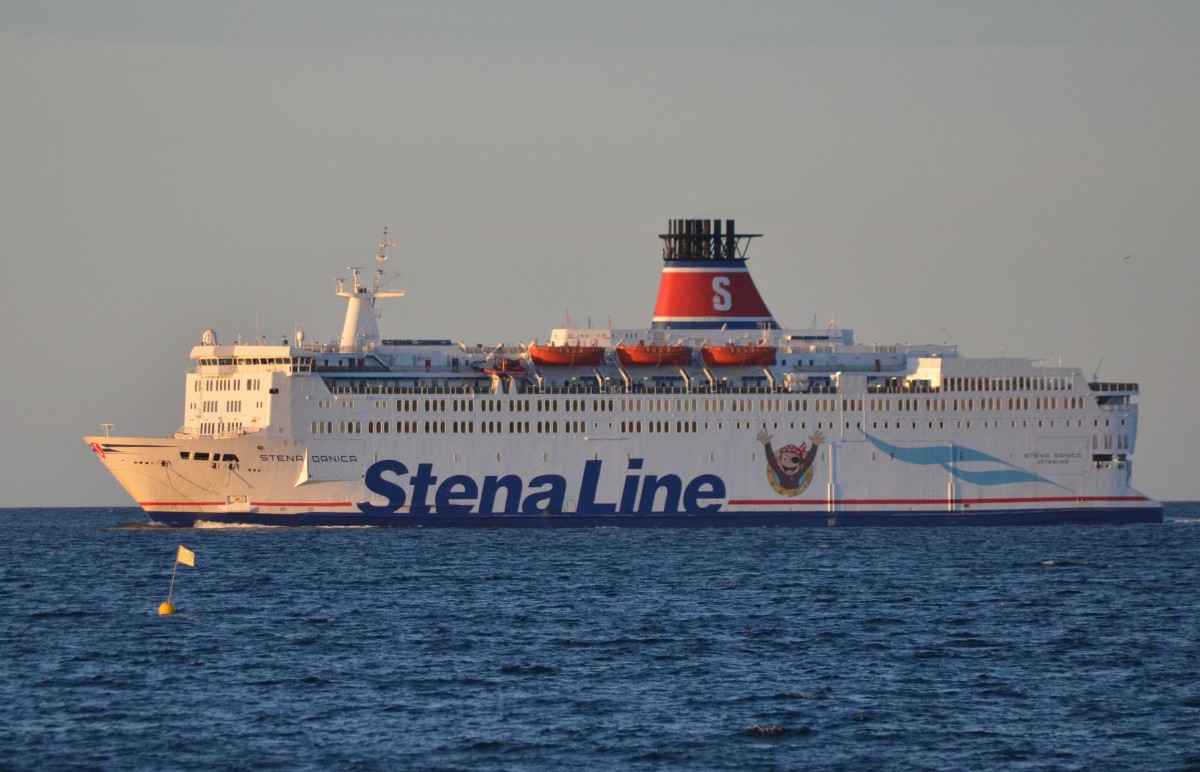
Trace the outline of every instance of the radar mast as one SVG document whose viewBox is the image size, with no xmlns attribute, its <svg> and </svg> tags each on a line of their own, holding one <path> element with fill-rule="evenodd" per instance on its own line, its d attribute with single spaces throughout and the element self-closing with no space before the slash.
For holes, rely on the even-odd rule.
<svg viewBox="0 0 1200 772">
<path fill-rule="evenodd" d="M 376 259 L 377 264 L 371 286 L 359 284 L 359 267 L 347 267 L 352 273 L 352 287 L 348 292 L 343 280 L 339 280 L 337 296 L 349 300 L 339 345 L 342 351 L 364 350 L 378 344 L 381 340 L 376 320 L 375 303 L 376 298 L 393 298 L 404 297 L 405 291 L 382 291 L 384 266 L 388 258 L 386 249 L 396 246 L 396 242 L 388 240 L 386 226 Z"/>
</svg>

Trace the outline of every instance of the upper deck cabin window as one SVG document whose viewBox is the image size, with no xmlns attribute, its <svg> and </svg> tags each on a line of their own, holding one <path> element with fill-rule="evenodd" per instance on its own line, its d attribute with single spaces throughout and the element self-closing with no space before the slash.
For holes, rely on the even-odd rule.
<svg viewBox="0 0 1200 772">
<path fill-rule="evenodd" d="M 1069 376 L 1018 376 L 996 377 L 953 377 L 949 376 L 943 379 L 943 390 L 948 391 L 1069 391 L 1074 389 L 1074 379 Z"/>
<path fill-rule="evenodd" d="M 253 357 L 221 357 L 219 358 L 202 358 L 198 360 L 199 365 L 208 367 L 217 366 L 251 366 L 280 365 L 285 366 L 292 372 L 312 372 L 315 359 L 311 357 L 269 357 L 265 358 Z"/>
</svg>

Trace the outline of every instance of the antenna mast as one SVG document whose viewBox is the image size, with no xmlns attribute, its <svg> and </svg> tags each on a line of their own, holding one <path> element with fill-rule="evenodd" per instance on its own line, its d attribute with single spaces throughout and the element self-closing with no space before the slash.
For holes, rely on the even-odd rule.
<svg viewBox="0 0 1200 772">
<path fill-rule="evenodd" d="M 380 245 L 374 279 L 370 286 L 360 285 L 359 280 L 359 268 L 352 267 L 353 285 L 348 291 L 343 280 L 339 280 L 337 295 L 349 301 L 339 343 L 341 350 L 347 352 L 364 350 L 378 344 L 381 339 L 376 321 L 375 301 L 379 298 L 396 298 L 405 296 L 404 290 L 382 291 L 384 266 L 387 259 L 386 248 L 397 246 L 395 242 L 388 240 L 386 227 Z"/>
<path fill-rule="evenodd" d="M 396 242 L 388 240 L 386 225 L 383 229 L 383 239 L 379 245 L 379 252 L 377 255 L 377 265 L 374 280 L 372 287 L 372 294 L 378 294 L 382 286 L 383 272 L 383 267 L 388 258 L 385 252 L 387 248 L 397 246 Z"/>
</svg>

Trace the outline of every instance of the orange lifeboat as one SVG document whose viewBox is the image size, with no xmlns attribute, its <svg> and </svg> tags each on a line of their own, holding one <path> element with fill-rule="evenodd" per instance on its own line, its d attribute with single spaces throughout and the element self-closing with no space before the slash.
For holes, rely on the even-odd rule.
<svg viewBox="0 0 1200 772">
<path fill-rule="evenodd" d="M 493 362 L 489 362 L 481 368 L 481 371 L 490 375 L 498 375 L 504 377 L 510 377 L 527 374 L 519 359 L 500 357 Z"/>
<path fill-rule="evenodd" d="M 772 366 L 775 362 L 776 348 L 772 346 L 760 345 L 736 345 L 712 346 L 704 345 L 701 350 L 702 358 L 707 366 L 750 366 L 761 367 Z"/>
<path fill-rule="evenodd" d="M 617 345 L 616 350 L 619 361 L 624 366 L 685 366 L 689 363 L 691 356 L 691 348 L 683 345 L 665 345 L 653 344 L 647 345 L 642 341 L 635 345 Z"/>
<path fill-rule="evenodd" d="M 558 346 L 550 345 L 531 345 L 528 350 L 531 358 L 538 366 L 573 366 L 592 367 L 600 364 L 603 358 L 605 349 L 601 346 L 567 345 Z"/>
</svg>

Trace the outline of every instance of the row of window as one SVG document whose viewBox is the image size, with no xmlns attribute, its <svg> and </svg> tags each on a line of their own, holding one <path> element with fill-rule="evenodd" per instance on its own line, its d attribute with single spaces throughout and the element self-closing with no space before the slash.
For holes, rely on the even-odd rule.
<svg viewBox="0 0 1200 772">
<path fill-rule="evenodd" d="M 193 380 L 193 390 L 198 392 L 203 391 L 241 391 L 243 382 L 241 378 L 208 378 Z M 244 382 L 246 391 L 256 391 L 261 389 L 261 378 L 247 378 Z"/>
<path fill-rule="evenodd" d="M 1065 391 L 1073 389 L 1074 379 L 1069 376 L 991 376 L 989 377 L 946 377 L 942 379 L 942 391 Z"/>
<path fill-rule="evenodd" d="M 698 431 L 698 422 L 694 420 L 670 421 L 649 421 L 645 422 L 645 433 L 694 433 Z M 621 421 L 621 433 L 643 433 L 643 421 L 637 421 Z M 704 428 L 708 429 L 708 423 L 705 421 Z"/>
<path fill-rule="evenodd" d="M 180 451 L 179 455 L 182 460 L 208 461 L 221 462 L 239 462 L 238 455 L 231 453 L 212 453 L 199 451 L 195 452 L 184 451 Z"/>
<path fill-rule="evenodd" d="M 220 405 L 219 400 L 206 400 L 199 404 L 201 412 L 206 413 L 217 413 L 220 409 Z M 226 400 L 224 404 L 224 412 L 229 413 L 237 413 L 243 411 L 242 400 Z M 196 409 L 196 403 L 189 403 L 189 409 Z M 256 402 L 257 408 L 263 408 L 263 402 Z"/>
<path fill-rule="evenodd" d="M 918 421 L 900 421 L 871 421 L 871 429 L 899 429 L 910 428 L 917 429 Z M 1019 421 L 1021 428 L 1029 428 L 1033 426 L 1040 428 L 1055 428 L 1057 419 L 1023 419 Z M 975 424 L 984 428 L 1000 428 L 1001 424 L 1006 422 L 998 420 L 984 420 Z M 954 429 L 972 428 L 973 420 L 954 420 Z M 1061 419 L 1064 427 L 1072 426 L 1072 419 Z M 1008 420 L 1009 428 L 1017 428 L 1018 420 Z M 944 429 L 947 421 L 936 421 L 936 428 Z M 1075 427 L 1084 427 L 1084 419 L 1076 419 Z M 935 428 L 935 421 L 927 421 L 927 428 Z M 1093 427 L 1100 427 L 1100 420 L 1093 420 Z M 1105 419 L 1103 425 L 1107 427 L 1111 423 L 1109 419 Z M 1125 420 L 1121 419 L 1119 425 L 1125 427 Z M 851 428 L 848 421 L 845 428 Z M 860 423 L 856 423 L 855 427 L 861 427 Z"/>
<path fill-rule="evenodd" d="M 1003 398 L 993 397 L 953 399 L 933 398 L 869 399 L 867 403 L 869 410 L 881 412 L 944 412 L 948 403 L 951 411 L 975 412 L 977 406 L 980 411 L 1018 410 L 1029 411 L 1032 405 L 1032 410 L 1058 410 L 1060 405 L 1066 410 L 1083 410 L 1086 404 L 1085 397 L 1061 397 L 1015 397 Z M 842 404 L 853 403 L 855 400 L 844 400 Z"/>
<path fill-rule="evenodd" d="M 483 413 L 508 412 L 557 412 L 561 408 L 563 412 L 586 412 L 590 401 L 592 411 L 614 411 L 614 400 L 610 398 L 586 400 L 582 398 L 505 400 L 482 398 L 476 400 L 464 399 L 427 398 L 425 399 L 402 399 L 396 401 L 396 411 L 401 412 L 446 412 L 448 408 L 453 412 L 479 412 Z M 346 407 L 354 407 L 354 400 L 345 400 L 341 403 Z M 318 407 L 329 407 L 329 401 L 318 401 Z M 386 407 L 387 401 L 376 401 L 376 407 Z"/>
<path fill-rule="evenodd" d="M 222 421 L 205 421 L 199 423 L 198 429 L 200 434 L 219 434 L 237 431 L 241 429 L 243 425 L 241 421 L 232 421 L 228 422 Z"/>
<path fill-rule="evenodd" d="M 219 358 L 202 358 L 198 360 L 198 365 L 203 367 L 232 366 L 242 367 L 247 366 L 282 365 L 296 369 L 311 370 L 314 360 L 310 357 L 221 357 Z"/>
<path fill-rule="evenodd" d="M 379 421 L 315 421 L 311 423 L 311 433 L 316 434 L 362 434 L 365 428 L 367 434 L 442 434 L 446 433 L 461 434 L 530 434 L 576 434 L 588 431 L 588 422 L 579 420 L 557 421 L 481 421 L 411 420 L 392 423 Z M 712 429 L 723 430 L 726 423 L 691 420 L 632 420 L 619 422 L 621 434 L 662 433 L 695 433 Z M 917 429 L 919 421 L 870 421 L 870 430 Z M 1071 427 L 1071 419 L 1024 419 L 1019 422 L 1021 427 L 1055 428 L 1057 420 L 1062 420 L 1062 426 Z M 729 424 L 739 430 L 761 428 L 765 422 L 737 421 Z M 974 428 L 999 428 L 1003 422 L 998 420 L 974 421 Z M 785 431 L 808 431 L 807 422 L 789 422 Z M 813 423 L 816 430 L 834 430 L 838 425 L 833 421 Z M 973 429 L 972 420 L 955 420 L 954 429 Z M 925 421 L 927 429 L 946 429 L 946 421 Z M 844 429 L 861 428 L 862 422 L 844 423 Z M 1018 420 L 1009 420 L 1009 428 L 1017 428 Z M 780 430 L 780 422 L 772 422 L 772 430 Z M 1075 426 L 1084 426 L 1083 419 L 1077 419 Z M 1100 420 L 1093 420 L 1093 426 L 1099 428 Z M 1107 418 L 1102 425 L 1109 426 L 1110 422 Z M 600 425 L 596 422 L 591 426 L 598 429 Z M 1124 427 L 1125 421 L 1121 420 L 1119 425 Z M 1119 448 L 1128 447 L 1122 443 Z"/>
<path fill-rule="evenodd" d="M 587 430 L 587 421 L 479 421 L 461 421 L 427 420 L 423 421 L 399 421 L 394 424 L 395 433 L 404 434 L 422 433 L 427 434 L 456 433 L 473 434 L 477 431 L 482 434 L 507 433 L 511 434 L 546 433 L 581 433 Z M 365 426 L 367 434 L 389 434 L 394 431 L 391 422 L 374 421 L 313 421 L 310 426 L 312 434 L 362 434 Z"/>
<path fill-rule="evenodd" d="M 873 397 L 869 399 L 832 397 L 808 399 L 758 398 L 700 398 L 558 399 L 519 399 L 507 400 L 483 398 L 478 400 L 434 398 L 396 400 L 395 405 L 397 412 L 476 412 L 476 404 L 480 413 L 508 412 L 519 413 L 535 410 L 540 413 L 595 411 L 696 413 L 701 412 L 744 412 L 765 413 L 782 410 L 788 412 L 857 412 L 866 409 L 875 412 L 945 412 L 948 406 L 952 412 L 1015 410 L 1083 410 L 1087 403 L 1084 397 L 1039 397 L 989 397 L 973 398 L 903 397 L 891 398 Z M 344 408 L 355 408 L 355 400 L 343 400 L 338 403 Z M 318 408 L 329 408 L 334 402 L 323 400 L 317 402 Z M 377 400 L 375 408 L 385 408 L 390 402 Z"/>
<path fill-rule="evenodd" d="M 365 428 L 368 434 L 471 434 L 530 434 L 578 434 L 588 431 L 588 422 L 582 420 L 506 421 L 408 420 L 393 423 L 382 421 L 315 421 L 311 423 L 311 434 L 362 434 Z M 695 433 L 712 429 L 723 430 L 726 423 L 691 420 L 632 420 L 619 422 L 621 434 L 662 433 Z M 888 421 L 870 421 L 870 430 L 917 429 L 918 421 Z M 1062 426 L 1071 427 L 1071 419 L 1024 419 L 1020 421 L 1021 428 L 1054 428 L 1057 420 L 1063 420 Z M 761 428 L 768 422 L 752 421 L 729 422 L 737 430 Z M 999 428 L 1003 422 L 998 420 L 982 420 L 974 423 L 975 428 Z M 785 431 L 807 431 L 807 422 L 789 422 Z M 955 420 L 954 429 L 973 429 L 972 420 Z M 835 421 L 815 422 L 814 429 L 837 429 Z M 946 421 L 925 421 L 928 429 L 946 429 Z M 1117 449 L 1127 449 L 1127 435 L 1109 435 L 1121 437 Z M 1008 420 L 1009 428 L 1017 428 L 1018 420 Z M 772 422 L 772 430 L 780 430 L 780 422 Z M 1083 427 L 1084 419 L 1076 419 L 1076 426 Z M 853 428 L 862 428 L 862 422 L 854 422 Z M 1092 425 L 1097 428 L 1102 424 L 1097 418 Z M 850 430 L 853 424 L 847 421 L 843 427 Z M 1105 418 L 1103 425 L 1107 428 L 1112 422 Z M 598 429 L 601 424 L 594 422 L 591 426 Z M 1125 419 L 1120 419 L 1119 426 L 1125 426 Z"/>
</svg>

